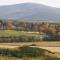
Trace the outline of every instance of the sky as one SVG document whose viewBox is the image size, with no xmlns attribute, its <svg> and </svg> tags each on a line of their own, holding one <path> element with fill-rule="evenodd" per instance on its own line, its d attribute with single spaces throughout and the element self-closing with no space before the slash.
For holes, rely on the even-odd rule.
<svg viewBox="0 0 60 60">
<path fill-rule="evenodd" d="M 31 2 L 36 3 L 38 3 L 50 6 L 60 8 L 60 0 L 0 0 L 0 5 L 9 5 L 22 3 L 26 2 L 30 2 L 31 4 Z"/>
</svg>

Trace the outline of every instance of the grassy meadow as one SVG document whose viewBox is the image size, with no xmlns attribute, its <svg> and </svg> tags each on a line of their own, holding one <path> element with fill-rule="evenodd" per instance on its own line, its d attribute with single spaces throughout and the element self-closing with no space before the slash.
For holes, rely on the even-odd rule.
<svg viewBox="0 0 60 60">
<path fill-rule="evenodd" d="M 16 43 L 18 42 L 10 43 L 0 43 L 0 60 L 60 60 L 60 42 L 58 41 L 54 41 L 56 42 L 52 41 L 48 42 L 50 41 L 41 41 L 39 42 L 20 42 Z M 7 30 L 3 30 L 1 31 L 0 32 L 0 37 L 16 37 L 27 36 L 27 37 L 39 35 L 41 34 L 37 32 L 27 32 L 21 31 Z M 22 48 L 21 49 L 21 47 L 22 47 Z M 28 48 L 27 49 L 27 47 L 28 47 Z M 41 54 L 42 54 L 42 55 L 41 56 Z M 22 57 L 21 58 L 21 56 L 22 56 Z"/>
<path fill-rule="evenodd" d="M 31 47 L 27 45 L 27 46 L 16 47 L 12 49 L 6 48 L 0 48 L 0 60 L 53 60 L 51 59 L 55 60 L 59 60 L 60 58 L 58 58 L 58 56 L 54 53 L 48 50 L 36 47 Z"/>
<path fill-rule="evenodd" d="M 29 32 L 31 33 L 28 32 L 20 31 L 8 30 L 4 30 L 0 31 L 0 37 L 15 37 L 28 36 L 32 36 L 39 35 L 39 33 L 37 32 Z"/>
</svg>

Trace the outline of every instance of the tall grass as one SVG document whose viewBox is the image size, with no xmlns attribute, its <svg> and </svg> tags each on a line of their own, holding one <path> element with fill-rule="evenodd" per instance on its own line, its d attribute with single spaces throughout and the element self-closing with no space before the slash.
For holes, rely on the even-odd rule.
<svg viewBox="0 0 60 60">
<path fill-rule="evenodd" d="M 56 58 L 55 56 L 55 58 L 45 54 L 47 53 L 45 52 L 52 53 L 49 51 L 44 49 L 32 47 L 24 46 L 23 47 L 19 47 L 15 49 L 4 49 L 0 48 L 0 60 L 59 60 L 59 58 Z"/>
</svg>

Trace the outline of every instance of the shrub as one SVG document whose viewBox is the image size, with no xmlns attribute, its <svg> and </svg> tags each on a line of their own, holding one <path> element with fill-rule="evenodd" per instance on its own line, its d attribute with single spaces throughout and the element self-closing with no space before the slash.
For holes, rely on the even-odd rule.
<svg viewBox="0 0 60 60">
<path fill-rule="evenodd" d="M 29 46 L 38 46 L 36 44 L 32 44 Z"/>
</svg>

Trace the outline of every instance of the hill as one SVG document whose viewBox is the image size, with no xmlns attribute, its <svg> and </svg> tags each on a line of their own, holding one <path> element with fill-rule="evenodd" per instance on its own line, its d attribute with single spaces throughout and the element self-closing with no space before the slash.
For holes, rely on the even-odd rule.
<svg viewBox="0 0 60 60">
<path fill-rule="evenodd" d="M 60 8 L 58 8 L 47 6 L 41 4 L 33 3 L 20 3 L 22 4 L 10 5 L 4 6 L 0 6 L 0 18 L 3 19 L 12 19 L 25 20 L 38 21 L 36 20 L 41 21 L 56 21 L 56 20 L 60 21 Z"/>
</svg>

